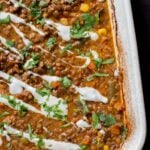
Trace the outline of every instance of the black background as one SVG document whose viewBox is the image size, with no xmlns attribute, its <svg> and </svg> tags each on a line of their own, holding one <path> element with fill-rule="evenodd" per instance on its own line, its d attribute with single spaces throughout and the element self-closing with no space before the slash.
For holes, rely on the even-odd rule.
<svg viewBox="0 0 150 150">
<path fill-rule="evenodd" d="M 145 144 L 143 149 L 146 150 L 150 150 L 150 111 L 150 0 L 131 0 L 133 13 L 134 20 L 136 33 L 137 39 L 138 48 L 139 54 L 140 63 L 142 79 L 144 95 L 145 106 L 146 110 L 147 124 L 147 135 Z"/>
</svg>

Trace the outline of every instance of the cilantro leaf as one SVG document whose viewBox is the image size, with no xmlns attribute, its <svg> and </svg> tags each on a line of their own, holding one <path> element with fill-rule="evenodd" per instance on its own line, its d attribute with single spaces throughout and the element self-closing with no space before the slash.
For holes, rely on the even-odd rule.
<svg viewBox="0 0 150 150">
<path fill-rule="evenodd" d="M 30 69 L 31 69 L 37 66 L 39 62 L 39 54 L 32 54 L 32 58 L 31 58 L 28 60 L 27 61 L 24 65 L 23 68 L 27 70 Z"/>
<path fill-rule="evenodd" d="M 37 19 L 41 18 L 42 16 L 42 11 L 40 7 L 38 2 L 33 2 L 30 7 L 31 12 L 31 16 Z"/>
<path fill-rule="evenodd" d="M 61 81 L 65 88 L 69 88 L 72 84 L 72 81 L 66 77 L 63 77 Z"/>
<path fill-rule="evenodd" d="M 92 125 L 94 129 L 98 129 L 100 124 L 99 118 L 98 114 L 94 113 L 92 115 Z"/>
<path fill-rule="evenodd" d="M 94 78 L 99 77 L 108 77 L 110 75 L 105 73 L 100 73 L 96 72 L 93 74 L 88 77 L 87 76 L 87 81 L 92 81 Z"/>
<path fill-rule="evenodd" d="M 49 38 L 46 44 L 49 49 L 51 49 L 56 43 L 56 38 Z"/>
<path fill-rule="evenodd" d="M 73 48 L 72 44 L 67 44 L 62 50 L 63 54 L 64 53 L 68 50 L 72 50 Z"/>
<path fill-rule="evenodd" d="M 15 42 L 11 41 L 12 40 L 8 40 L 7 39 L 6 44 L 8 48 L 13 47 L 15 46 Z"/>
<path fill-rule="evenodd" d="M 115 124 L 116 123 L 116 119 L 114 118 L 115 117 L 110 114 L 106 115 L 107 114 L 100 113 L 99 115 L 100 121 L 105 125 L 103 126 L 109 127 Z"/>
<path fill-rule="evenodd" d="M 10 113 L 6 111 L 0 114 L 0 118 L 2 118 L 10 114 Z"/>
<path fill-rule="evenodd" d="M 79 99 L 79 102 L 83 110 L 84 115 L 85 114 L 89 113 L 89 109 L 88 106 L 87 106 L 85 101 L 81 99 Z"/>
<path fill-rule="evenodd" d="M 124 124 L 121 129 L 122 142 L 123 141 L 124 142 L 126 138 L 128 130 Z"/>
<path fill-rule="evenodd" d="M 5 18 L 1 19 L 0 20 L 0 24 L 9 24 L 11 21 L 11 19 L 9 15 Z"/>
</svg>

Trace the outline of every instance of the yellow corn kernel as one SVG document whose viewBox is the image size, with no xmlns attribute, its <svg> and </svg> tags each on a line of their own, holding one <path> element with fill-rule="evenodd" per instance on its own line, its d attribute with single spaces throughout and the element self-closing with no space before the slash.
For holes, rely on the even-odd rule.
<svg viewBox="0 0 150 150">
<path fill-rule="evenodd" d="M 61 18 L 60 21 L 63 25 L 68 25 L 68 22 L 67 18 Z"/>
<path fill-rule="evenodd" d="M 110 149 L 108 145 L 104 145 L 103 148 L 103 150 L 109 150 Z"/>
<path fill-rule="evenodd" d="M 90 5 L 86 3 L 82 3 L 80 7 L 80 11 L 84 12 L 88 12 L 90 8 L 89 6 Z"/>
<path fill-rule="evenodd" d="M 106 28 L 102 28 L 97 31 L 100 36 L 104 36 L 102 35 L 106 36 L 107 34 L 107 29 Z"/>
</svg>

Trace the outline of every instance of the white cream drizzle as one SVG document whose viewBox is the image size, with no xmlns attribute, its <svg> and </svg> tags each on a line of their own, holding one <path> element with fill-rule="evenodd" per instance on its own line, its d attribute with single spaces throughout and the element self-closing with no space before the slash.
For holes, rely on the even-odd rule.
<svg viewBox="0 0 150 150">
<path fill-rule="evenodd" d="M 92 126 L 87 122 L 81 119 L 76 122 L 77 127 L 82 128 L 88 128 Z"/>
<path fill-rule="evenodd" d="M 9 53 L 11 52 L 5 49 L 0 47 L 0 51 L 2 51 L 6 54 L 11 54 L 10 59 L 11 59 L 15 60 L 13 59 L 17 60 L 15 59 L 19 60 L 21 58 L 19 56 L 12 53 Z"/>
<path fill-rule="evenodd" d="M 91 87 L 78 87 L 73 84 L 72 87 L 73 88 L 77 91 L 76 92 L 80 93 L 81 100 L 82 99 L 88 101 L 100 102 L 107 103 L 108 101 L 109 100 L 100 93 L 100 92 L 95 89 Z M 62 78 L 55 76 L 41 75 L 31 72 L 33 71 L 28 71 L 28 73 L 34 75 L 34 76 L 38 76 L 47 81 L 50 83 L 54 81 L 60 81 L 61 79 Z"/>
<path fill-rule="evenodd" d="M 31 75 L 37 76 L 50 83 L 54 82 L 55 81 L 60 81 L 62 79 L 60 77 L 54 76 L 44 75 L 40 75 L 31 71 L 28 71 L 29 74 L 33 74 Z"/>
<path fill-rule="evenodd" d="M 20 94 L 23 90 L 23 86 L 22 88 L 19 84 L 15 83 L 11 82 L 13 83 L 8 84 L 9 86 L 9 92 L 12 94 Z"/>
<path fill-rule="evenodd" d="M 14 99 L 15 101 L 16 102 L 24 106 L 30 111 L 35 112 L 33 113 L 38 113 L 44 115 L 43 113 L 34 107 L 26 103 L 19 99 L 12 97 L 14 96 L 9 96 L 9 99 Z M 13 109 L 18 110 L 17 105 L 15 108 L 13 107 L 9 104 L 9 100 L 5 97 L 1 95 L 0 96 L 0 103 L 2 103 L 8 106 Z"/>
<path fill-rule="evenodd" d="M 25 36 L 15 25 L 11 24 L 11 25 L 14 29 L 17 34 L 21 37 L 23 41 L 26 46 L 30 45 L 31 41 L 26 38 Z"/>
<path fill-rule="evenodd" d="M 20 23 L 28 26 L 33 30 L 38 33 L 42 36 L 46 35 L 45 34 L 44 32 L 40 30 L 30 23 L 25 23 L 27 22 L 23 19 L 13 14 L 6 12 L 2 11 L 1 13 L 0 11 L 0 19 L 3 19 L 7 17 L 8 16 L 10 16 L 11 21 L 15 23 Z"/>
<path fill-rule="evenodd" d="M 67 108 L 67 104 L 66 103 L 62 98 L 58 98 L 54 96 L 50 95 L 42 96 L 38 93 L 36 88 L 34 88 L 22 81 L 17 79 L 14 77 L 10 76 L 10 75 L 5 73 L 1 71 L 0 72 L 0 77 L 1 77 L 7 80 L 13 84 L 18 84 L 18 86 L 20 86 L 29 91 L 30 91 L 37 101 L 37 103 L 39 103 L 41 107 L 41 110 L 43 114 L 48 116 L 49 117 L 56 119 L 58 118 L 54 117 L 54 112 L 49 112 L 45 111 L 44 106 L 45 105 L 49 107 L 54 107 L 52 106 L 58 105 L 58 110 L 59 108 L 62 112 L 61 114 L 64 116 L 66 116 L 68 112 Z M 15 85 L 14 86 L 15 88 Z"/>
<path fill-rule="evenodd" d="M 50 25 L 57 29 L 58 33 L 58 35 L 62 37 L 63 40 L 67 41 L 71 40 L 70 31 L 71 27 L 70 26 L 66 26 L 59 23 L 55 23 L 55 22 L 49 19 L 45 19 L 45 23 L 48 25 Z"/>
<path fill-rule="evenodd" d="M 79 145 L 67 142 L 57 141 L 50 139 L 42 139 L 42 142 L 43 140 L 45 147 L 44 145 L 45 149 L 54 150 L 79 150 L 80 148 L 80 146 Z M 6 135 L 7 134 L 9 133 L 9 135 L 20 135 L 24 138 L 25 138 L 31 142 L 37 145 L 39 140 L 41 139 L 38 136 L 34 135 L 32 135 L 32 139 L 29 133 L 25 132 L 23 132 L 8 125 L 4 125 L 4 128 L 2 134 L 4 131 Z"/>
<path fill-rule="evenodd" d="M 81 100 L 82 99 L 86 101 L 92 101 L 97 102 L 108 103 L 108 101 L 107 97 L 103 96 L 100 92 L 95 89 L 91 87 L 78 87 L 73 85 L 72 87 L 75 88 L 76 91 L 80 93 Z"/>
<path fill-rule="evenodd" d="M 94 50 L 90 50 L 91 53 L 94 59 L 98 59 L 99 57 L 98 53 Z"/>
</svg>

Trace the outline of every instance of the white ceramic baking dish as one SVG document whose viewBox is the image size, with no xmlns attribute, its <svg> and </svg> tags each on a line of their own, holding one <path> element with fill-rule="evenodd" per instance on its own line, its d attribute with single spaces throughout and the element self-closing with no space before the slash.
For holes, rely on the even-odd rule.
<svg viewBox="0 0 150 150">
<path fill-rule="evenodd" d="M 141 150 L 143 146 L 145 140 L 146 132 L 146 124 L 145 113 L 143 96 L 139 66 L 139 63 L 137 47 L 135 33 L 133 19 L 131 8 L 131 4 L 130 0 L 108 0 L 110 12 L 114 34 L 114 40 L 116 52 L 117 55 L 119 55 L 119 66 L 123 71 L 123 92 L 127 110 L 126 110 L 130 128 L 129 135 L 122 148 L 124 150 Z"/>
</svg>

